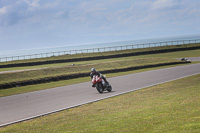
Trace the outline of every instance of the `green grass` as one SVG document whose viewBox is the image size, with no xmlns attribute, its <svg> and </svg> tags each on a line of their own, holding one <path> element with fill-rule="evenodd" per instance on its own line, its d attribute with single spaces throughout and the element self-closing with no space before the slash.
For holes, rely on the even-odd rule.
<svg viewBox="0 0 200 133">
<path fill-rule="evenodd" d="M 101 132 L 110 133 L 125 133 L 123 132 L 131 133 L 136 132 L 149 133 L 154 132 L 161 133 L 166 132 L 189 133 L 196 133 L 200 131 L 200 95 L 200 85 L 199 78 L 200 80 L 200 75 L 196 75 L 189 77 L 158 85 L 122 95 L 97 102 L 84 105 L 80 106 L 76 108 L 66 110 L 61 112 L 19 123 L 5 127 L 0 129 L 0 132 L 5 133 L 41 133 L 39 132 L 48 133 L 81 133 L 103 133 Z"/>
<path fill-rule="evenodd" d="M 93 64 L 92 63 L 96 64 L 101 63 L 106 63 L 109 65 L 110 63 L 108 62 L 119 61 L 135 60 L 142 61 L 144 59 L 149 59 L 147 60 L 154 59 L 160 59 L 158 58 L 163 57 L 162 59 L 166 58 L 171 60 L 171 58 L 191 57 L 196 57 L 200 56 L 200 50 L 193 50 L 189 51 L 184 51 L 167 53 L 159 54 L 147 55 L 130 57 L 122 58 L 111 59 L 95 61 L 94 62 L 79 62 L 76 64 L 77 66 L 80 65 L 85 65 L 83 64 L 85 63 L 89 65 Z M 79 82 L 79 83 L 87 81 L 89 81 L 89 78 L 82 80 L 82 78 L 80 79 L 75 79 L 76 81 L 75 83 L 74 80 L 63 81 L 47 83 L 43 84 L 34 85 L 19 87 L 7 89 L 0 90 L 0 97 L 5 96 L 28 92 L 40 90 L 56 87 L 72 84 Z M 9 80 L 12 81 L 16 80 L 14 79 L 21 80 L 25 77 L 20 77 L 16 75 L 20 74 L 18 75 L 25 73 L 25 76 L 27 73 L 28 72 L 24 72 L 20 73 L 17 73 L 11 74 L 6 75 L 5 74 L 3 79 L 0 75 L 1 80 L 0 81 L 5 83 L 6 82 Z M 143 71 L 155 69 L 153 68 L 149 69 L 145 69 L 137 71 L 134 71 L 122 73 L 109 74 L 106 76 L 117 76 L 125 74 L 138 72 Z M 27 75 L 30 78 L 34 78 L 33 75 L 29 74 L 31 75 Z M 135 62 L 133 62 L 133 65 L 139 65 Z M 89 72 L 90 68 L 90 67 L 86 70 L 86 69 L 84 70 Z M 36 71 L 32 73 L 36 73 L 38 77 L 37 73 L 39 73 L 40 72 Z M 48 70 L 44 70 L 47 72 L 48 72 Z M 15 79 L 12 76 L 14 75 Z M 10 77 L 5 77 L 8 76 L 9 76 L 10 75 Z M 158 68 L 154 68 L 156 69 L 158 69 Z M 17 77 L 18 77 L 20 78 L 18 79 Z M 158 67 L 161 68 L 163 67 Z M 154 63 L 153 61 L 152 63 Z"/>
<path fill-rule="evenodd" d="M 152 64 L 165 63 L 170 62 L 174 62 L 178 61 L 174 59 L 164 58 L 144 58 L 142 59 L 131 59 L 116 61 L 103 62 L 88 64 L 83 64 L 79 65 L 62 67 L 57 68 L 39 69 L 41 70 L 27 71 L 14 73 L 10 73 L 0 74 L 0 84 L 5 83 L 20 81 L 32 79 L 37 79 L 47 77 L 56 76 L 66 74 L 70 74 L 86 72 L 90 72 L 90 70 L 93 66 L 94 67 L 99 71 L 112 69 L 125 68 L 135 66 L 145 65 Z"/>
<path fill-rule="evenodd" d="M 198 121 L 200 120 L 199 111 L 198 97 L 200 86 L 198 82 L 200 75 L 168 83 L 154 87 L 145 89 L 121 96 L 109 99 L 96 103 L 88 104 L 75 109 L 71 109 L 47 116 L 9 126 L 5 128 L 1 128 L 0 132 L 76 132 L 198 132 L 200 129 L 200 125 Z M 44 76 L 53 76 L 61 74 L 66 74 L 73 73 L 76 66 L 79 72 L 88 72 L 92 66 L 100 70 L 113 68 L 119 68 L 127 66 L 134 66 L 165 61 L 174 61 L 174 58 L 189 57 L 196 57 L 200 56 L 200 50 L 192 50 L 190 51 L 184 51 L 156 54 L 111 59 L 92 61 L 87 61 L 55 64 L 26 67 L 0 69 L 0 71 L 14 70 L 61 66 L 61 68 L 52 68 L 44 70 L 31 71 L 1 75 L 0 78 L 0 82 L 23 80 L 29 78 L 39 78 Z M 89 77 L 63 81 L 62 81 L 19 87 L 8 89 L 0 90 L 0 97 L 40 90 L 78 83 L 89 81 Z M 107 74 L 107 77 L 111 77 L 157 69 L 166 67 L 160 67 L 156 68 L 152 68 L 134 71 L 124 72 L 111 74 Z M 74 55 L 74 58 L 81 57 L 81 55 Z M 75 63 L 75 67 L 68 66 Z M 190 101 L 188 102 L 181 103 L 183 101 Z"/>
<path fill-rule="evenodd" d="M 200 56 L 200 50 L 190 50 L 188 51 L 182 51 L 166 53 L 156 54 L 143 55 L 137 56 L 125 57 L 121 58 L 107 59 L 101 60 L 85 61 L 74 62 L 62 63 L 50 64 L 34 66 L 20 67 L 5 68 L 1 68 L 0 71 L 0 72 L 3 71 L 8 71 L 19 70 L 30 69 L 34 69 L 50 67 L 59 67 L 68 66 L 72 64 L 79 65 L 84 64 L 88 64 L 104 62 L 116 61 L 131 59 L 149 58 L 156 58 L 160 57 L 173 58 L 192 57 L 196 57 Z M 117 52 L 120 53 L 120 51 Z"/>
<path fill-rule="evenodd" d="M 53 60 L 71 59 L 78 58 L 90 57 L 101 56 L 106 56 L 111 55 L 122 54 L 138 52 L 150 51 L 155 50 L 170 49 L 175 48 L 179 48 L 192 47 L 199 46 L 200 44 L 200 43 L 196 43 L 198 44 L 187 44 L 181 45 L 165 46 L 155 47 L 147 48 L 133 49 L 127 50 L 113 51 L 105 52 L 89 53 L 79 54 L 67 55 L 57 56 L 42 58 L 32 59 L 24 60 L 14 61 L 4 62 L 0 62 L 0 65 L 12 64 L 19 63 L 36 62 L 48 61 Z"/>
<path fill-rule="evenodd" d="M 0 97 L 8 96 L 16 94 L 25 93 L 29 92 L 36 91 L 58 87 L 62 86 L 75 84 L 80 83 L 86 82 L 90 81 L 90 77 L 89 76 L 87 77 L 74 79 L 70 80 L 66 80 L 54 82 L 40 84 L 25 86 L 18 87 L 6 89 L 0 89 Z M 172 65 L 168 66 L 165 66 L 152 68 L 148 68 L 144 69 L 136 70 L 125 72 L 114 73 L 110 74 L 106 74 L 106 77 L 109 78 L 118 76 L 125 75 L 132 73 L 135 73 L 147 71 L 158 69 L 166 68 L 168 67 L 179 66 L 181 65 Z"/>
<path fill-rule="evenodd" d="M 52 68 L 51 68 L 39 70 L 20 72 L 14 73 L 0 74 L 0 83 L 7 83 L 12 82 L 21 81 L 29 79 L 36 79 L 51 76 L 55 76 L 59 75 L 75 73 L 82 72 L 89 72 L 91 68 L 92 67 L 96 67 L 99 71 L 104 70 L 116 68 L 123 68 L 133 66 L 152 64 L 168 62 L 175 61 L 174 57 L 175 58 L 188 57 L 199 57 L 200 55 L 200 50 L 191 50 L 187 51 L 183 51 L 157 54 L 144 55 L 127 57 L 100 60 L 86 61 L 75 62 L 65 63 L 61 63 L 48 65 L 30 66 L 32 67 L 6 68 L 0 69 L 0 71 L 18 70 L 25 69 L 41 68 L 48 67 L 54 67 Z M 84 82 L 89 80 L 86 78 L 87 80 L 81 78 L 80 80 L 75 78 L 76 82 L 73 80 L 54 82 L 36 85 L 12 88 L 10 89 L 0 90 L 0 97 L 5 96 L 22 93 L 40 90 L 56 87 L 66 85 L 73 84 L 79 82 Z M 115 75 L 116 76 L 123 74 L 124 73 L 114 73 L 116 74 L 111 74 L 111 76 Z M 130 73 L 139 72 L 137 71 L 131 71 Z M 120 51 L 123 52 L 131 52 L 128 50 L 126 51 Z M 75 64 L 75 66 L 70 66 L 71 64 Z M 147 49 L 139 49 L 142 50 L 149 50 Z M 75 56 L 81 56 L 79 55 L 72 55 Z M 177 47 L 181 47 L 182 45 L 180 46 L 175 46 Z M 116 52 L 114 50 L 112 54 Z M 147 70 L 151 70 L 149 69 L 144 69 Z M 103 53 L 99 53 L 97 54 L 101 54 Z M 120 52 L 119 50 L 118 53 Z M 54 57 L 57 58 L 59 57 Z M 145 70 L 140 70 L 143 71 Z"/>
</svg>

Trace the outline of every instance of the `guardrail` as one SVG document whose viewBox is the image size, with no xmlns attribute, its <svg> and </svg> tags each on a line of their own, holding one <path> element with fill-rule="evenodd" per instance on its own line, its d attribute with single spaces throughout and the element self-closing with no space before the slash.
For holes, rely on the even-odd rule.
<svg viewBox="0 0 200 133">
<path fill-rule="evenodd" d="M 5 62 L 17 60 L 24 60 L 29 59 L 42 58 L 56 56 L 64 55 L 68 55 L 84 53 L 90 53 L 101 52 L 114 51 L 121 50 L 134 49 L 145 48 L 154 47 L 167 46 L 174 45 L 189 44 L 200 43 L 200 39 L 195 39 L 197 40 L 183 40 L 173 41 L 159 42 L 151 43 L 135 44 L 131 45 L 119 46 L 106 47 L 100 48 L 84 49 L 78 50 L 62 51 L 56 52 L 42 53 L 38 54 L 24 55 L 19 56 L 5 57 L 0 58 L 0 62 Z"/>
</svg>

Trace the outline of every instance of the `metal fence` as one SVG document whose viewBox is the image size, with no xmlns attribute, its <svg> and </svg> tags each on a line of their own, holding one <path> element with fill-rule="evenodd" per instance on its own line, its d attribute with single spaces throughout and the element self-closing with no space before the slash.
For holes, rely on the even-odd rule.
<svg viewBox="0 0 200 133">
<path fill-rule="evenodd" d="M 149 43 L 137 44 L 129 45 L 119 46 L 105 47 L 101 48 L 83 49 L 79 50 L 61 51 L 57 52 L 43 53 L 27 55 L 15 56 L 8 57 L 4 57 L 0 58 L 0 62 L 5 62 L 17 60 L 24 60 L 29 59 L 42 58 L 56 56 L 64 55 L 68 55 L 84 53 L 88 53 L 103 52 L 112 51 L 123 50 L 134 49 L 145 48 L 154 47 L 167 46 L 174 45 L 189 44 L 200 43 L 200 39 L 195 39 L 197 40 L 183 40 L 173 41 L 161 42 Z"/>
</svg>

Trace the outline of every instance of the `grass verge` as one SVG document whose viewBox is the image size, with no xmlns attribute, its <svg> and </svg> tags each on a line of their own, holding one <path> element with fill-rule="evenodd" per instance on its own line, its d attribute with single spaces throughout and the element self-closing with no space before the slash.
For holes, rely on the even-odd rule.
<svg viewBox="0 0 200 133">
<path fill-rule="evenodd" d="M 8 96 L 17 94 L 30 92 L 53 88 L 62 86 L 75 84 L 79 83 L 86 82 L 90 81 L 90 77 L 89 76 L 87 77 L 74 79 L 68 80 L 59 81 L 55 82 L 46 83 L 33 85 L 25 86 L 18 87 L 6 89 L 0 89 L 0 97 Z M 117 76 L 126 75 L 132 73 L 136 73 L 141 72 L 148 71 L 152 70 L 165 68 L 179 66 L 183 64 L 181 64 L 179 65 L 162 66 L 158 67 L 150 68 L 134 70 L 130 71 L 116 73 L 106 74 L 107 78 L 115 77 Z"/>
<path fill-rule="evenodd" d="M 131 59 L 116 61 L 103 62 L 87 64 L 83 64 L 79 65 L 62 67 L 54 68 L 42 69 L 30 71 L 18 72 L 14 73 L 10 73 L 0 74 L 0 84 L 14 82 L 28 80 L 33 79 L 31 80 L 37 79 L 49 77 L 54 77 L 62 75 L 66 75 L 73 74 L 88 72 L 89 73 L 91 68 L 93 67 L 100 71 L 108 70 L 113 69 L 127 68 L 130 67 L 146 65 L 157 64 L 161 63 L 178 62 L 180 62 L 175 59 L 163 58 L 145 58 L 141 59 Z"/>
<path fill-rule="evenodd" d="M 34 66 L 19 67 L 5 68 L 0 68 L 0 72 L 7 71 L 19 70 L 30 69 L 36 69 L 52 67 L 61 67 L 70 66 L 72 64 L 78 65 L 89 64 L 106 63 L 112 62 L 115 61 L 128 60 L 139 59 L 143 59 L 148 58 L 149 60 L 153 58 L 158 58 L 162 57 L 169 58 L 175 58 L 192 57 L 199 57 L 200 55 L 200 50 L 190 50 L 186 51 L 181 51 L 165 53 L 155 54 L 144 55 L 136 56 L 125 57 L 121 58 L 105 59 L 99 60 L 87 61 L 71 62 L 62 63 L 50 64 Z"/>
<path fill-rule="evenodd" d="M 9 67 L 26 66 L 40 65 L 47 64 L 61 63 L 77 61 L 81 61 L 85 60 L 86 61 L 91 60 L 104 59 L 113 58 L 126 57 L 135 55 L 143 55 L 150 54 L 163 53 L 176 51 L 189 50 L 199 49 L 200 48 L 199 43 L 195 43 L 197 44 L 189 44 L 177 45 L 163 46 L 146 48 L 134 49 L 127 50 L 113 51 L 106 52 L 92 53 L 85 53 L 73 55 L 66 55 L 51 57 L 35 59 L 24 60 L 14 61 L 4 62 L 0 62 L 0 67 L 4 68 Z"/>
<path fill-rule="evenodd" d="M 50 67 L 61 66 L 61 68 L 51 68 L 40 70 L 32 71 L 20 72 L 16 73 L 0 74 L 0 83 L 5 83 L 21 81 L 29 79 L 36 79 L 49 76 L 53 76 L 67 74 L 72 73 L 78 71 L 87 72 L 92 68 L 90 67 L 94 67 L 99 66 L 97 67 L 100 71 L 105 67 L 106 69 L 115 68 L 120 68 L 124 67 L 131 66 L 143 65 L 151 63 L 156 63 L 168 61 L 174 61 L 174 58 L 189 57 L 199 57 L 200 55 L 200 50 L 191 50 L 187 51 L 182 51 L 166 53 L 156 54 L 145 55 L 128 57 L 120 58 L 109 59 L 93 61 L 84 61 L 76 62 L 74 67 L 68 65 L 70 64 L 64 63 L 41 66 L 36 66 L 39 67 Z M 23 86 L 25 87 L 18 87 L 10 89 L 0 90 L 0 97 L 5 96 L 22 93 L 40 90 L 56 87 L 61 86 L 77 83 L 79 79 L 75 79 L 75 83 L 74 80 L 62 81 L 48 83 L 37 85 Z M 89 78 L 85 78 L 88 80 L 82 80 L 82 77 L 78 83 L 82 82 L 89 81 Z M 139 72 L 140 70 L 138 71 L 130 71 L 127 73 L 130 73 Z M 19 67 L 21 68 L 12 68 L 12 70 L 15 69 L 23 69 L 23 67 Z M 114 73 L 116 74 L 111 74 L 114 75 L 120 75 L 123 73 Z M 24 67 L 24 69 L 26 68 L 30 69 L 35 67 Z M 152 69 L 144 69 L 140 71 L 150 70 Z M 2 71 L 7 69 L 1 69 L 0 68 L 0 72 L 2 70 Z"/>
<path fill-rule="evenodd" d="M 75 132 L 79 133 L 81 132 L 85 133 L 104 132 L 108 133 L 115 132 L 119 133 L 122 132 L 132 133 L 133 132 L 160 132 L 179 132 L 183 133 L 194 132 L 200 132 L 200 102 L 199 104 L 200 96 L 199 98 L 200 91 L 200 75 L 193 76 L 162 84 L 140 90 L 115 97 L 107 99 L 97 102 L 89 104 L 83 105 L 79 107 L 67 110 L 57 113 L 27 121 L 8 126 L 0 129 L 1 133 L 8 133 L 13 132 L 18 133 L 24 133 L 29 132 L 36 133 L 40 132 L 47 133 L 52 132 L 68 133 Z"/>
</svg>

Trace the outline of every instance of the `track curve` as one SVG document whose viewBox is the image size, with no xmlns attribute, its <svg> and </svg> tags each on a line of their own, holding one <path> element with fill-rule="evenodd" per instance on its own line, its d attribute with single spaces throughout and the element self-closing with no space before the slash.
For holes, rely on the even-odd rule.
<svg viewBox="0 0 200 133">
<path fill-rule="evenodd" d="M 0 98 L 0 127 L 22 121 L 45 115 L 84 104 L 123 94 L 129 92 L 159 84 L 170 81 L 193 75 L 200 73 L 200 63 L 198 64 L 194 64 L 181 66 L 162 69 L 132 74 L 117 77 L 109 78 L 108 80 L 111 84 L 113 88 L 113 92 L 100 94 L 92 87 L 90 82 L 81 83 L 73 85 L 66 86 L 60 87 L 39 91 L 21 94 L 10 96 Z"/>
</svg>

